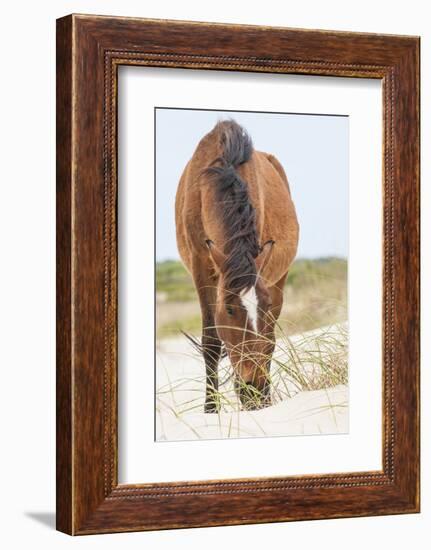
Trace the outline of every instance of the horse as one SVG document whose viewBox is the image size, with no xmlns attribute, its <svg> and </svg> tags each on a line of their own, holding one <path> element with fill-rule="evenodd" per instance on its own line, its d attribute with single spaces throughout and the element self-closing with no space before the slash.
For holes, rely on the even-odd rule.
<svg viewBox="0 0 431 550">
<path fill-rule="evenodd" d="M 213 129 L 202 138 L 184 169 L 178 185 L 175 203 L 175 215 L 177 246 L 182 262 L 191 275 L 199 298 L 202 320 L 202 337 L 199 345 L 205 362 L 206 382 L 204 413 L 214 413 L 220 411 L 220 399 L 218 393 L 218 365 L 223 351 L 227 354 L 233 368 L 235 389 L 243 410 L 254 410 L 271 405 L 270 367 L 275 345 L 275 326 L 283 306 L 283 290 L 290 267 L 296 255 L 299 235 L 299 225 L 287 178 L 281 163 L 271 154 L 255 150 L 251 138 L 244 128 L 232 119 L 218 122 Z"/>
</svg>

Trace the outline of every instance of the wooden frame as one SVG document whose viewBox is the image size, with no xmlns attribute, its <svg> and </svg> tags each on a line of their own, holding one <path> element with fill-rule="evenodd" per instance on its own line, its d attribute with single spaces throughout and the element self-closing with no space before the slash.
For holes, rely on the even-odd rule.
<svg viewBox="0 0 431 550">
<path fill-rule="evenodd" d="M 281 521 L 419 512 L 419 38 L 412 37 L 215 24 L 73 15 L 57 20 L 57 529 L 70 534 L 78 534 Z M 119 485 L 117 479 L 117 409 L 116 166 L 116 107 L 117 67 L 124 64 L 273 73 L 286 73 L 375 78 L 383 81 L 384 121 L 384 188 L 383 419 L 383 471 L 337 474 L 199 482 Z"/>
</svg>

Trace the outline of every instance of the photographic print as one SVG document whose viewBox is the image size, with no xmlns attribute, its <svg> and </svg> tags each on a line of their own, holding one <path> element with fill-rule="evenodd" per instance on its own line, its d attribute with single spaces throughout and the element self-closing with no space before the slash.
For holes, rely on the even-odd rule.
<svg viewBox="0 0 431 550">
<path fill-rule="evenodd" d="M 222 111 L 193 109 L 155 108 L 156 173 L 155 186 L 156 306 L 155 404 L 156 408 L 156 441 L 334 434 L 348 432 L 348 177 L 349 117 L 340 115 Z"/>
<path fill-rule="evenodd" d="M 72 534 L 196 527 L 418 512 L 419 500 L 419 37 L 72 15 L 57 21 L 57 529 Z"/>
</svg>

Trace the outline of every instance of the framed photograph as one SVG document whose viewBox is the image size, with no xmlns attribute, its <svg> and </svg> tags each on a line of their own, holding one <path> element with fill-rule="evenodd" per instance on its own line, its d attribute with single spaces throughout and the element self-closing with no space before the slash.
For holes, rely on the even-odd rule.
<svg viewBox="0 0 431 550">
<path fill-rule="evenodd" d="M 419 512 L 419 37 L 77 15 L 57 20 L 57 528 L 68 535 Z"/>
</svg>

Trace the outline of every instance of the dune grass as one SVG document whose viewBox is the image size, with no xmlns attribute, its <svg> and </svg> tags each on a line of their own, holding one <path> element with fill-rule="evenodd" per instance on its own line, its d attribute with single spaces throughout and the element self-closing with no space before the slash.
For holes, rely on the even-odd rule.
<svg viewBox="0 0 431 550">
<path fill-rule="evenodd" d="M 341 323 L 291 337 L 279 327 L 275 349 L 272 358 L 270 377 L 271 393 L 273 405 L 292 397 L 300 392 L 324 389 L 348 384 L 348 334 L 347 323 Z M 205 392 L 205 374 L 202 368 L 202 375 L 176 379 L 173 383 L 170 379 L 167 383 L 157 388 L 157 406 L 160 411 L 164 407 L 175 408 L 175 415 L 179 418 L 190 412 L 202 412 Z M 215 397 L 221 412 L 239 412 L 242 408 L 234 388 L 234 373 L 227 358 L 219 365 L 219 389 Z M 203 360 L 198 351 L 191 346 L 189 353 L 192 357 Z"/>
</svg>

